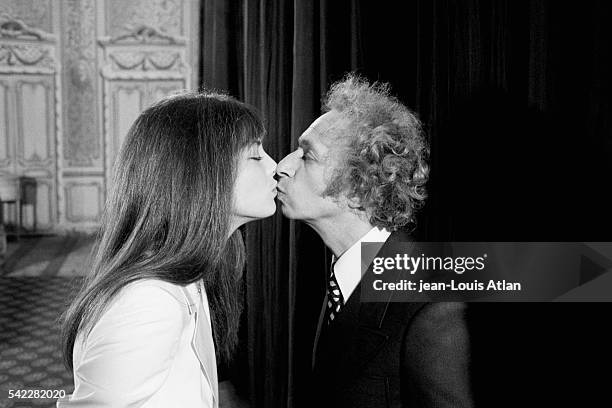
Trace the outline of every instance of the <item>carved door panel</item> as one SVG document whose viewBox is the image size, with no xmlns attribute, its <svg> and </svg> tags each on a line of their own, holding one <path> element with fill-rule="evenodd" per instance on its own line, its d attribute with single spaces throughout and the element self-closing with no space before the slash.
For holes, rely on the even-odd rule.
<svg viewBox="0 0 612 408">
<path fill-rule="evenodd" d="M 14 171 L 14 147 L 15 143 L 12 129 L 10 125 L 13 123 L 11 119 L 16 115 L 13 112 L 14 107 L 11 87 L 10 78 L 5 75 L 0 75 L 0 174 L 12 174 Z"/>
<path fill-rule="evenodd" d="M 181 80 L 114 80 L 109 82 L 108 88 L 109 90 L 109 135 L 108 146 L 109 162 L 111 170 L 123 142 L 127 134 L 133 123 L 141 111 L 168 95 L 184 89 L 185 83 Z"/>
<path fill-rule="evenodd" d="M 178 91 L 185 89 L 185 82 L 181 80 L 169 80 L 165 81 L 160 80 L 156 81 L 150 81 L 148 84 L 148 88 L 147 107 L 154 103 L 158 101 L 164 97 L 172 94 Z"/>
<path fill-rule="evenodd" d="M 12 77 L 15 84 L 15 99 L 17 134 L 18 138 L 17 149 L 17 160 L 18 168 L 21 172 L 34 171 L 45 172 L 46 177 L 53 177 L 55 156 L 55 128 L 54 119 L 55 115 L 54 92 L 54 80 L 52 76 L 16 75 Z"/>
<path fill-rule="evenodd" d="M 46 230 L 54 228 L 57 221 L 57 168 L 58 160 L 57 137 L 60 124 L 61 108 L 58 51 L 59 11 L 51 0 L 40 0 L 36 2 L 25 2 L 17 0 L 1 0 L 0 5 L 0 174 L 6 176 L 9 185 L 14 185 L 11 180 L 21 179 L 21 184 L 26 186 L 25 193 L 17 194 L 23 204 L 23 227 L 32 227 L 35 214 L 37 230 Z M 4 221 L 18 225 L 16 211 L 6 211 Z"/>
<path fill-rule="evenodd" d="M 118 154 L 123 141 L 135 119 L 146 105 L 147 91 L 146 81 L 125 81 L 110 81 L 109 86 L 110 107 L 109 130 L 108 150 L 109 154 L 109 162 L 111 169 Z"/>
<path fill-rule="evenodd" d="M 199 48 L 199 34 L 200 0 L 0 0 L 0 175 L 30 177 L 35 181 L 37 229 L 54 230 L 91 230 L 97 228 L 111 177 L 115 157 L 132 122 L 141 111 L 159 98 L 180 89 L 190 89 L 197 81 Z M 30 205 L 25 207 L 25 227 L 33 224 L 34 208 Z"/>
<path fill-rule="evenodd" d="M 0 76 L 0 117 L 4 120 L 0 121 L 0 160 L 2 173 L 30 178 L 31 184 L 35 186 L 35 200 L 28 200 L 28 204 L 36 204 L 36 229 L 47 229 L 52 227 L 56 221 L 55 207 L 56 167 L 55 78 L 51 75 L 12 74 Z M 33 206 L 24 206 L 24 227 L 33 225 L 34 210 Z M 18 221 L 12 218 L 12 222 Z"/>
</svg>

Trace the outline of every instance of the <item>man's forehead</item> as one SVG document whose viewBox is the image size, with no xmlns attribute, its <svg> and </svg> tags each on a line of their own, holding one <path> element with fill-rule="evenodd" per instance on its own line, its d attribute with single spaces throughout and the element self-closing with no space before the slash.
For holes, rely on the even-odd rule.
<svg viewBox="0 0 612 408">
<path fill-rule="evenodd" d="M 300 144 L 306 144 L 304 145 L 322 143 L 328 146 L 334 142 L 338 135 L 338 130 L 345 129 L 347 122 L 339 112 L 332 110 L 322 115 L 314 121 L 304 133 L 300 136 L 299 140 Z"/>
</svg>

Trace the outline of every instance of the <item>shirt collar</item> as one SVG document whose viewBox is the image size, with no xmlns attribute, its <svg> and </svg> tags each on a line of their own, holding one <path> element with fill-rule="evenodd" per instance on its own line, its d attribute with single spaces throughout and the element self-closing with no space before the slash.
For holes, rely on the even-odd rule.
<svg viewBox="0 0 612 408">
<path fill-rule="evenodd" d="M 391 233 L 387 230 L 374 227 L 356 242 L 339 257 L 335 262 L 333 268 L 334 273 L 344 299 L 345 304 L 361 280 L 361 277 L 368 265 L 363 265 L 361 261 L 361 242 L 378 242 L 383 243 L 387 240 Z"/>
</svg>

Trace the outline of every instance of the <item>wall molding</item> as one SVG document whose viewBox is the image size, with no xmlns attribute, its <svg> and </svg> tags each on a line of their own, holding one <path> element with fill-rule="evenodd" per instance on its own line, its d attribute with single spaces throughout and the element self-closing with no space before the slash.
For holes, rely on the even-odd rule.
<svg viewBox="0 0 612 408">
<path fill-rule="evenodd" d="M 198 59 L 199 28 L 198 21 L 200 0 L 0 0 L 0 91 L 4 107 L 0 119 L 6 115 L 6 126 L 1 129 L 6 138 L 0 142 L 7 153 L 0 159 L 0 173 L 10 175 L 27 175 L 39 181 L 39 196 L 50 203 L 38 201 L 40 220 L 46 220 L 48 210 L 49 224 L 40 228 L 55 231 L 92 228 L 97 223 L 112 176 L 112 165 L 129 123 L 136 114 L 159 98 L 182 89 L 190 89 L 197 77 L 197 70 L 191 67 Z M 126 93 L 130 86 L 138 87 L 139 97 Z M 47 134 L 46 150 L 43 145 L 42 132 Z M 71 202 L 73 195 L 78 202 Z M 96 194 L 96 200 L 88 194 Z M 36 123 L 31 122 L 34 114 Z"/>
<path fill-rule="evenodd" d="M 0 38 L 5 39 L 10 39 L 33 40 L 41 42 L 56 42 L 56 36 L 41 29 L 30 26 L 18 18 L 12 16 L 5 12 L 0 14 Z"/>
<path fill-rule="evenodd" d="M 66 197 L 66 212 L 65 216 L 66 220 L 71 223 L 92 222 L 97 222 L 102 214 L 103 206 L 103 192 L 102 183 L 98 181 L 81 181 L 79 182 L 71 181 L 64 184 L 64 193 Z M 74 215 L 74 211 L 72 195 L 73 189 L 78 188 L 82 188 L 84 187 L 93 187 L 96 191 L 97 195 L 96 199 L 97 203 L 97 211 L 95 215 L 90 217 Z"/>
</svg>

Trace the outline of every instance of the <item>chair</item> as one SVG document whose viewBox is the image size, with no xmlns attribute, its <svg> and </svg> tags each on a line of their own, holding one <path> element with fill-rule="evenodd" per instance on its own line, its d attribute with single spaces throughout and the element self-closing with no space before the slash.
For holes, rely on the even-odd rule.
<svg viewBox="0 0 612 408">
<path fill-rule="evenodd" d="M 33 214 L 32 223 L 32 232 L 36 232 L 37 220 L 37 182 L 35 178 L 22 176 L 20 179 L 21 195 L 21 199 L 19 205 L 19 228 L 23 228 L 23 205 L 32 205 Z"/>
<path fill-rule="evenodd" d="M 32 231 L 36 231 L 36 179 L 31 177 L 10 175 L 0 175 L 0 222 L 4 227 L 4 209 L 5 205 L 14 205 L 16 213 L 15 232 L 16 239 L 19 240 L 21 232 L 23 228 L 23 205 L 33 205 L 33 226 Z M 5 236 L 9 234 L 4 231 Z"/>
</svg>

